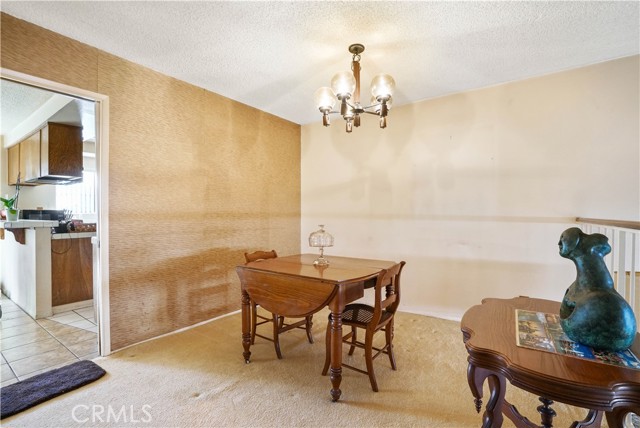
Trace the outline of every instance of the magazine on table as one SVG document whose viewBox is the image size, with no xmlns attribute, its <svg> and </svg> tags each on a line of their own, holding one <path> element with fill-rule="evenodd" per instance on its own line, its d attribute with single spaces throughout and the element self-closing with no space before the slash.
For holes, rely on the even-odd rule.
<svg viewBox="0 0 640 428">
<path fill-rule="evenodd" d="M 597 351 L 592 348 L 573 341 L 567 337 L 561 327 L 559 314 L 554 314 L 516 309 L 517 335 L 517 345 L 522 347 L 573 356 L 597 361 L 602 363 L 636 369 L 640 370 L 640 361 L 630 350 L 626 350 L 617 352 Z"/>
</svg>

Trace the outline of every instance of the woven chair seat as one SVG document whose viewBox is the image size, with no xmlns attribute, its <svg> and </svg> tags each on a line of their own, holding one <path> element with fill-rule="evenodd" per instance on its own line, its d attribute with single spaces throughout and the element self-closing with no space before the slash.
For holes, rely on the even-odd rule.
<svg viewBox="0 0 640 428">
<path fill-rule="evenodd" d="M 374 311 L 373 307 L 369 305 L 356 303 L 357 304 L 348 304 L 342 314 L 342 320 L 343 324 L 354 324 L 365 328 L 372 320 Z M 393 314 L 384 311 L 381 318 L 381 322 L 383 322 Z"/>
</svg>

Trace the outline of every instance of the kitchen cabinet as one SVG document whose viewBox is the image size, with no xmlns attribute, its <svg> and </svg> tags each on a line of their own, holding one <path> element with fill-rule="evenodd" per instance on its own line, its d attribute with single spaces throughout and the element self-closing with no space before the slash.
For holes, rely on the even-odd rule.
<svg viewBox="0 0 640 428">
<path fill-rule="evenodd" d="M 82 127 L 55 123 L 49 123 L 24 140 L 8 149 L 8 181 L 9 185 L 16 185 L 18 173 L 22 184 L 65 184 L 82 178 L 83 163 L 82 146 Z"/>
<path fill-rule="evenodd" d="M 39 173 L 39 166 L 30 160 L 37 158 L 39 163 L 40 153 L 40 131 L 37 132 L 24 140 L 8 149 L 8 185 L 16 185 L 19 177 L 21 184 L 25 183 L 27 177 L 36 177 Z"/>
<path fill-rule="evenodd" d="M 24 182 L 38 177 L 40 172 L 40 158 L 41 140 L 40 131 L 37 132 L 20 143 L 20 181 Z"/>
<path fill-rule="evenodd" d="M 8 159 L 8 185 L 16 185 L 20 171 L 20 144 L 16 144 L 8 148 L 8 153 L 7 151 Z"/>
<path fill-rule="evenodd" d="M 76 237 L 72 234 L 63 234 L 65 239 L 51 239 L 51 275 L 52 297 L 52 307 L 93 299 L 93 270 L 92 266 L 93 260 L 91 237 Z M 57 238 L 59 236 L 51 235 Z"/>
</svg>

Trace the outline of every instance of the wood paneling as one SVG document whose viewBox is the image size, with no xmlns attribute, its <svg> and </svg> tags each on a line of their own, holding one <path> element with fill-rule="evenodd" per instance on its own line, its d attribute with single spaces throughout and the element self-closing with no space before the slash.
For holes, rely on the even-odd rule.
<svg viewBox="0 0 640 428">
<path fill-rule="evenodd" d="M 111 346 L 116 349 L 233 311 L 240 308 L 239 281 L 234 267 L 244 262 L 244 251 L 273 247 L 282 255 L 298 253 L 300 238 L 300 126 L 90 47 L 2 13 L 2 66 L 15 70 L 93 91 L 109 96 L 110 106 L 109 153 L 109 223 Z"/>
</svg>

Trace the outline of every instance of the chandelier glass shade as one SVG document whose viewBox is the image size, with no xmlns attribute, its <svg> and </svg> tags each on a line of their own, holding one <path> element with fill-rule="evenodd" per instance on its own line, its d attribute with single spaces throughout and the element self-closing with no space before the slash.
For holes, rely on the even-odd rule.
<svg viewBox="0 0 640 428">
<path fill-rule="evenodd" d="M 349 51 L 352 55 L 351 71 L 342 71 L 335 74 L 331 81 L 331 87 L 321 87 L 314 93 L 314 99 L 317 107 L 323 116 L 323 126 L 330 126 L 329 115 L 339 113 L 346 122 L 346 132 L 352 132 L 353 126 L 359 127 L 361 114 L 370 114 L 378 116 L 380 128 L 385 128 L 387 124 L 386 120 L 392 101 L 392 97 L 395 87 L 395 82 L 392 76 L 385 74 L 378 74 L 372 79 L 370 104 L 363 106 L 360 100 L 360 55 L 365 49 L 362 44 L 353 44 L 349 46 Z M 340 107 L 339 112 L 333 109 L 339 101 Z"/>
</svg>

